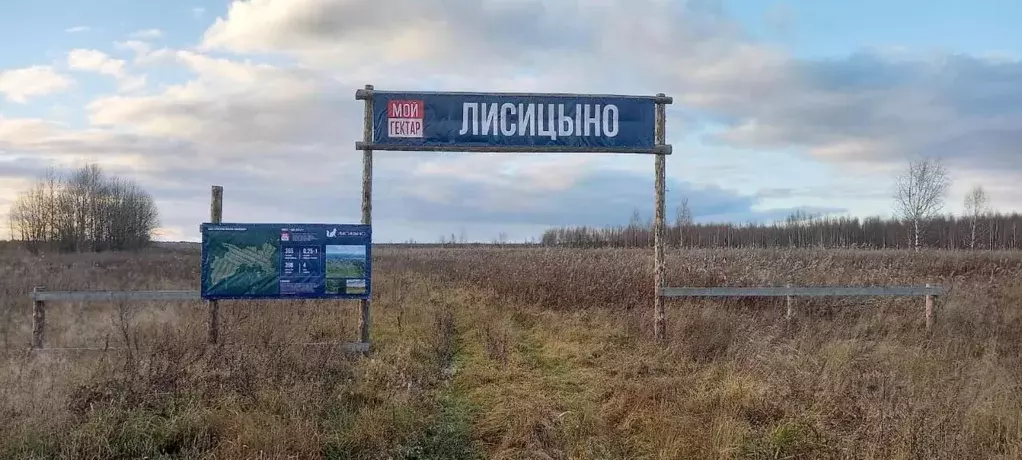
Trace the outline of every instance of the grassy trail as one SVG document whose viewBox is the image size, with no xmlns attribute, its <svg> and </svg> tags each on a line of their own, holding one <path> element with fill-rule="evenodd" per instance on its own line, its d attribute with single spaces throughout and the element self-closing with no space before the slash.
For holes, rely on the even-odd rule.
<svg viewBox="0 0 1022 460">
<path fill-rule="evenodd" d="M 480 296 L 473 302 L 459 302 L 458 322 L 464 328 L 461 366 L 453 381 L 456 391 L 470 402 L 473 414 L 472 436 L 490 459 L 555 459 L 802 458 L 812 452 L 815 440 L 795 421 L 784 418 L 761 376 L 742 370 L 733 362 L 697 362 L 679 356 L 710 352 L 673 347 L 660 348 L 647 341 L 635 319 L 598 311 L 568 312 L 501 306 L 494 299 Z"/>
<path fill-rule="evenodd" d="M 612 343 L 604 340 L 613 334 L 592 324 L 572 324 L 564 330 L 565 317 L 553 318 L 535 311 L 496 306 L 479 299 L 458 316 L 467 328 L 462 367 L 453 380 L 458 393 L 464 395 L 474 408 L 473 436 L 484 448 L 488 458 L 637 458 L 637 453 L 602 416 L 601 402 L 607 397 L 606 376 L 594 358 L 605 352 Z M 577 335 L 581 330 L 588 330 L 589 334 Z"/>
</svg>

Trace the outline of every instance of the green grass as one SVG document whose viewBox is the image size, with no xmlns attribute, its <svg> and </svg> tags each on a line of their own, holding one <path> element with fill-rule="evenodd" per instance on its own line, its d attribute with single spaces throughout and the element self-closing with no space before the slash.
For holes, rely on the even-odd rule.
<svg viewBox="0 0 1022 460">
<path fill-rule="evenodd" d="M 325 289 L 326 293 L 333 294 L 344 292 L 345 286 L 345 281 L 342 279 L 333 279 L 327 278 L 325 281 Z"/>
<path fill-rule="evenodd" d="M 365 270 L 362 262 L 347 260 L 334 260 L 328 259 L 326 265 L 326 276 L 329 278 L 365 278 Z"/>
</svg>

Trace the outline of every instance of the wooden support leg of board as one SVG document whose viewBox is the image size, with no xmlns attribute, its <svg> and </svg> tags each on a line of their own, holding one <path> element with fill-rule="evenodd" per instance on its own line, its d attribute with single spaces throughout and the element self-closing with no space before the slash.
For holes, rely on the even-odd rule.
<svg viewBox="0 0 1022 460">
<path fill-rule="evenodd" d="M 219 334 L 220 328 L 218 300 L 210 300 L 208 303 L 208 344 L 217 344 L 220 340 Z M 217 224 L 222 223 L 222 208 L 223 186 L 213 185 L 211 191 L 210 223 Z"/>
<path fill-rule="evenodd" d="M 663 342 L 666 338 L 666 317 L 664 305 L 664 298 L 660 294 L 660 289 L 664 287 L 665 281 L 665 256 L 664 252 L 665 236 L 665 166 L 666 156 L 662 154 L 655 154 L 655 205 L 654 228 L 654 337 L 659 342 Z M 656 118 L 655 141 L 657 145 L 665 145 L 665 107 L 664 103 L 657 103 L 656 108 Z M 657 95 L 663 97 L 663 93 Z"/>
<path fill-rule="evenodd" d="M 361 208 L 362 214 L 361 223 L 365 225 L 371 225 L 372 221 L 372 165 L 373 161 L 372 150 L 363 150 L 362 204 Z M 360 299 L 359 330 L 359 339 L 360 343 L 368 345 L 370 341 L 370 313 L 371 303 L 370 299 Z M 373 97 L 368 97 L 365 101 L 364 128 L 364 142 L 368 143 L 372 142 L 373 120 Z M 365 90 L 370 92 L 374 89 L 373 85 L 366 85 Z"/>
</svg>

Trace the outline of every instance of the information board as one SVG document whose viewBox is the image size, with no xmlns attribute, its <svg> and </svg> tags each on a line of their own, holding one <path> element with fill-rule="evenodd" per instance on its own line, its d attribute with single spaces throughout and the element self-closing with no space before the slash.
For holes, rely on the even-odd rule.
<svg viewBox="0 0 1022 460">
<path fill-rule="evenodd" d="M 670 153 L 667 146 L 657 146 L 655 141 L 656 97 L 558 94 L 548 95 L 505 93 L 373 92 L 373 122 L 372 143 L 377 150 L 440 150 L 479 149 L 498 151 L 558 151 L 646 153 Z"/>
<path fill-rule="evenodd" d="M 371 293 L 371 229 L 370 225 L 330 224 L 205 223 L 201 225 L 202 245 L 201 296 L 206 299 L 326 298 L 367 299 Z"/>
</svg>

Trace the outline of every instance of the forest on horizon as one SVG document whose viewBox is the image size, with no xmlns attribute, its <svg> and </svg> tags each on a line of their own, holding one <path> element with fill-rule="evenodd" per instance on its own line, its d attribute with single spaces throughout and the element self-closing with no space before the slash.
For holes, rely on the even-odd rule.
<svg viewBox="0 0 1022 460">
<path fill-rule="evenodd" d="M 876 217 L 834 217 L 795 212 L 782 221 L 771 223 L 694 223 L 686 207 L 680 208 L 674 221 L 666 224 L 665 243 L 668 248 L 737 248 L 746 247 L 769 248 L 811 248 L 912 249 L 914 235 L 912 222 L 904 219 Z M 952 249 L 1022 249 L 1022 214 L 994 212 L 976 216 L 943 215 L 928 219 L 920 225 L 920 245 L 925 248 Z M 649 247 L 653 240 L 652 222 L 640 220 L 636 211 L 628 224 L 608 227 L 580 226 L 554 227 L 543 233 L 539 243 L 545 246 L 592 247 Z"/>
</svg>

